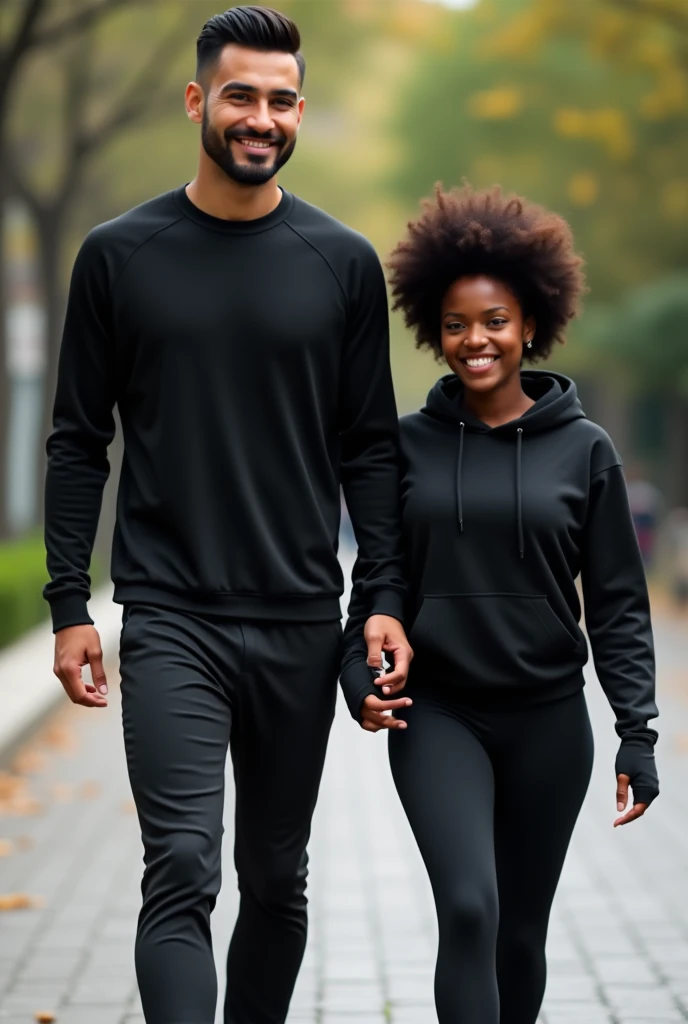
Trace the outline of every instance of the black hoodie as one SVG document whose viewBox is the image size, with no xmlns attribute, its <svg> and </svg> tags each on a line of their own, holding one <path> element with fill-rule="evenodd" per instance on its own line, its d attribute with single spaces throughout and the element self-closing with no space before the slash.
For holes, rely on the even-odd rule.
<svg viewBox="0 0 688 1024">
<path fill-rule="evenodd" d="M 530 371 L 522 373 L 523 388 L 536 403 L 519 419 L 492 429 L 472 416 L 464 406 L 462 382 L 453 374 L 441 378 L 430 392 L 425 409 L 401 419 L 403 463 L 402 508 L 411 602 L 406 620 L 415 657 L 412 676 L 447 683 L 467 699 L 488 697 L 489 703 L 550 701 L 572 693 L 583 686 L 582 669 L 588 658 L 587 641 L 580 627 L 581 607 L 575 581 L 581 575 L 587 629 L 597 674 L 615 713 L 622 743 L 616 768 L 635 779 L 634 799 L 648 801 L 658 793 L 653 753 L 656 734 L 646 723 L 657 714 L 654 698 L 654 652 L 647 590 L 619 457 L 605 431 L 585 418 L 572 381 L 557 373 Z M 349 686 L 351 712 L 358 717 L 362 697 L 374 688 L 362 691 L 360 667 L 356 686 Z"/>
</svg>

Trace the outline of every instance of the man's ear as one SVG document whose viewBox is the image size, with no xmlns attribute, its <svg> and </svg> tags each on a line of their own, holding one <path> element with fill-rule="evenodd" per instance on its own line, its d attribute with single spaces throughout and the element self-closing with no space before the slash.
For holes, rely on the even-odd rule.
<svg viewBox="0 0 688 1024">
<path fill-rule="evenodd" d="M 185 104 L 187 116 L 190 120 L 196 123 L 202 123 L 205 103 L 205 94 L 201 85 L 196 82 L 190 82 L 187 86 L 185 92 Z"/>
</svg>

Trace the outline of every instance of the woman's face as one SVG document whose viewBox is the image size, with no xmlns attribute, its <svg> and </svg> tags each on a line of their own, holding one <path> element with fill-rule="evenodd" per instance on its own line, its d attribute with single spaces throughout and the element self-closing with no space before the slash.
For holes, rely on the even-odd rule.
<svg viewBox="0 0 688 1024">
<path fill-rule="evenodd" d="M 532 339 L 536 325 L 532 318 L 524 319 L 519 301 L 507 286 L 498 280 L 485 276 L 477 275 L 458 278 L 447 291 L 442 304 L 441 340 L 444 357 L 451 370 L 455 372 L 467 389 L 476 392 L 488 392 L 504 386 L 510 381 L 519 377 L 524 343 Z"/>
</svg>

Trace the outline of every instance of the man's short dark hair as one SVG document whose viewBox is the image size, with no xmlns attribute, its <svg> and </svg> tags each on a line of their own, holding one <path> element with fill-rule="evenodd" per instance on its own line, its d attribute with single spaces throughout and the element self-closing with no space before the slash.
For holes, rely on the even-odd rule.
<svg viewBox="0 0 688 1024">
<path fill-rule="evenodd" d="M 305 76 L 305 60 L 300 51 L 301 40 L 299 31 L 295 23 L 285 15 L 271 8 L 259 6 L 236 6 L 216 15 L 206 22 L 197 40 L 197 70 L 196 75 L 198 80 L 216 65 L 225 46 L 233 44 L 264 52 L 282 52 L 294 55 L 298 67 L 301 86 Z"/>
</svg>

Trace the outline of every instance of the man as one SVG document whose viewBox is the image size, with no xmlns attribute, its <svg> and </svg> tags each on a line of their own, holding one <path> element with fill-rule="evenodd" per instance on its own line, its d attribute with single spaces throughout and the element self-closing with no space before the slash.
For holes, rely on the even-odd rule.
<svg viewBox="0 0 688 1024">
<path fill-rule="evenodd" d="M 410 653 L 401 623 L 403 598 L 399 545 L 396 417 L 389 365 L 386 297 L 379 261 L 365 239 L 277 186 L 275 175 L 294 151 L 305 102 L 300 96 L 304 70 L 298 30 L 286 17 L 263 7 L 237 7 L 208 21 L 199 37 L 197 79 L 186 88 L 187 117 L 202 127 L 198 174 L 191 184 L 155 199 L 90 232 L 75 262 L 65 325 L 47 479 L 46 540 L 51 581 L 46 588 L 56 632 L 56 672 L 73 702 L 104 708 L 107 690 L 98 636 L 88 615 L 89 565 L 114 430 L 113 407 L 119 407 L 125 446 L 112 559 L 115 599 L 124 605 L 121 662 L 124 735 L 128 766 L 145 848 L 143 900 L 136 945 L 137 976 L 147 1024 L 213 1024 L 217 994 L 208 920 L 219 889 L 225 758 L 230 747 L 236 784 L 236 860 L 241 900 L 227 965 L 226 1024 L 276 1024 L 284 1021 L 306 941 L 306 848 L 333 714 L 342 646 L 339 600 L 343 587 L 336 551 L 341 480 L 360 548 L 353 576 L 356 607 L 366 606 L 368 650 L 351 629 L 347 647 L 348 698 L 365 705 L 367 729 L 394 724 L 384 711 L 407 703 L 394 695 L 404 684 Z M 392 654 L 395 669 L 379 683 L 391 700 L 378 699 L 369 666 L 380 665 L 381 648 Z M 80 668 L 89 662 L 95 685 L 84 684 Z"/>
</svg>

